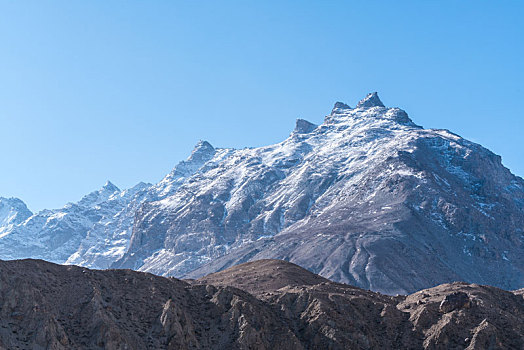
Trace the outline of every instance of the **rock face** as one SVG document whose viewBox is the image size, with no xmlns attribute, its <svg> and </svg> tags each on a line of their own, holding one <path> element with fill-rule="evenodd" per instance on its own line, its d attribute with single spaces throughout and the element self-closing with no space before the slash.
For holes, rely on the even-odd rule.
<svg viewBox="0 0 524 350">
<path fill-rule="evenodd" d="M 327 278 L 390 294 L 411 292 L 439 284 L 459 280 L 493 285 L 507 289 L 521 288 L 524 284 L 524 181 L 504 167 L 499 156 L 446 130 L 428 130 L 414 124 L 405 112 L 397 108 L 385 108 L 376 93 L 371 93 L 354 108 L 338 102 L 321 126 L 300 121 L 288 139 L 276 145 L 238 150 L 216 149 L 206 151 L 208 160 L 181 184 L 177 191 L 161 200 L 146 203 L 137 211 L 129 250 L 112 266 L 137 269 L 163 275 L 197 277 L 246 261 L 267 258 L 284 259 L 298 264 Z"/>
<path fill-rule="evenodd" d="M 390 294 L 406 293 L 457 280 L 493 285 L 506 289 L 515 289 L 524 287 L 524 180 L 511 174 L 501 163 L 501 158 L 483 147 L 445 130 L 424 129 L 414 123 L 402 109 L 385 107 L 376 93 L 370 93 L 353 108 L 339 101 L 322 124 L 318 125 L 299 119 L 293 132 L 282 143 L 258 148 L 232 149 L 216 148 L 205 141 L 199 142 L 188 159 L 180 163 L 156 185 L 140 184 L 129 190 L 121 191 L 111 184 L 62 209 L 40 212 L 31 216 L 22 210 L 20 218 L 0 227 L 0 258 L 9 259 L 29 257 L 96 268 L 131 268 L 167 276 L 195 278 L 247 261 L 268 258 L 288 260 L 330 279 Z"/>
<path fill-rule="evenodd" d="M 73 266 L 64 266 L 36 260 L 0 262 L 0 349 L 263 349 L 490 349 L 518 349 L 524 347 L 524 300 L 522 296 L 491 287 L 458 283 L 439 286 L 407 296 L 392 297 L 333 282 L 284 261 L 266 260 L 240 265 L 195 281 L 184 281 L 128 270 L 94 270 Z M 457 293 L 466 293 L 471 305 L 444 312 L 439 310 L 439 303 Z"/>
<path fill-rule="evenodd" d="M 381 107 L 385 107 L 379 98 L 377 92 L 372 92 L 374 93 L 369 93 L 366 97 L 357 104 L 356 108 L 362 108 Z"/>
</svg>

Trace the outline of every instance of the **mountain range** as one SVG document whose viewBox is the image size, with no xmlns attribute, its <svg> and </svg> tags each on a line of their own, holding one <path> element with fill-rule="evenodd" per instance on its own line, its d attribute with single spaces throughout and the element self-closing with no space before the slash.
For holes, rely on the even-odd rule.
<svg viewBox="0 0 524 350">
<path fill-rule="evenodd" d="M 329 279 L 388 294 L 404 294 L 455 281 L 485 284 L 510 290 L 524 287 L 524 181 L 502 165 L 500 156 L 447 130 L 423 128 L 415 124 L 403 110 L 384 106 L 376 93 L 370 93 L 354 107 L 338 102 L 320 126 L 300 119 L 287 139 L 274 145 L 242 149 L 216 148 L 204 140 L 199 142 L 188 159 L 180 163 L 158 184 L 141 183 L 130 189 L 121 190 L 109 182 L 100 189 L 60 209 L 31 213 L 21 200 L 0 198 L 0 259 L 38 258 L 62 264 L 73 264 L 93 268 L 129 268 L 165 276 L 196 278 L 251 260 L 280 259 L 292 262 Z"/>
</svg>

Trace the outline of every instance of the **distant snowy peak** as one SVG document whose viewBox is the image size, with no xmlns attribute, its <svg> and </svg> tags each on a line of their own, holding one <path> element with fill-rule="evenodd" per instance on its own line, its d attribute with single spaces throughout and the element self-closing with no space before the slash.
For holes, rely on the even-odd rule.
<svg viewBox="0 0 524 350">
<path fill-rule="evenodd" d="M 16 207 L 22 215 L 12 224 L 0 224 L 0 259 L 37 258 L 59 263 L 73 263 L 91 267 L 104 268 L 108 266 L 110 262 L 118 258 L 126 250 L 130 235 L 134 214 L 138 206 L 147 196 L 151 184 L 140 183 L 129 189 L 121 190 L 108 180 L 100 189 L 90 193 L 75 203 L 69 203 L 60 209 L 48 210 L 43 210 L 35 214 L 22 210 L 26 206 L 12 200 L 8 203 L 12 207 Z M 7 213 L 1 217 L 13 217 L 13 210 L 0 210 Z"/>
<path fill-rule="evenodd" d="M 82 198 L 78 203 L 78 205 L 89 207 L 91 207 L 108 200 L 112 196 L 121 192 L 120 189 L 109 181 L 108 181 L 98 190 L 90 193 Z"/>
<path fill-rule="evenodd" d="M 32 213 L 27 207 L 25 203 L 21 200 L 17 198 L 8 198 L 0 197 L 0 228 L 6 226 L 11 225 L 18 224 L 24 221 L 32 215 Z"/>
</svg>

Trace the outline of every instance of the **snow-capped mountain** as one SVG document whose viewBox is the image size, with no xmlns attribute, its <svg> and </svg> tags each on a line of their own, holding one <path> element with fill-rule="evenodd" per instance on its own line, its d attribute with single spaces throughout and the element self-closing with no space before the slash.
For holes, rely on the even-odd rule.
<svg viewBox="0 0 524 350">
<path fill-rule="evenodd" d="M 107 203 L 107 207 L 112 208 L 111 215 L 106 215 L 100 220 L 93 224 L 80 244 L 79 248 L 67 259 L 66 263 L 96 268 L 108 268 L 117 260 L 121 258 L 128 249 L 136 212 L 146 202 L 159 200 L 173 194 L 184 181 L 198 170 L 210 158 L 206 155 L 213 149 L 211 145 L 204 141 L 199 141 L 188 160 L 180 162 L 169 174 L 156 185 L 141 183 L 129 190 L 124 191 Z"/>
<path fill-rule="evenodd" d="M 122 192 L 115 186 L 108 181 L 102 188 L 87 195 L 76 203 L 70 203 L 58 210 L 44 210 L 32 215 L 26 215 L 25 221 L 3 228 L 3 234 L 0 240 L 0 259 L 13 259 L 30 257 L 43 259 L 55 262 L 63 263 L 76 251 L 88 232 L 95 224 L 106 218 L 111 217 L 123 206 Z"/>
<path fill-rule="evenodd" d="M 30 257 L 97 268 L 131 268 L 163 275 L 195 277 L 226 268 L 236 263 L 264 258 L 277 258 L 291 261 L 328 278 L 391 294 L 409 292 L 456 280 L 493 285 L 508 289 L 524 287 L 524 180 L 511 174 L 501 163 L 501 158 L 481 146 L 445 130 L 425 129 L 415 124 L 402 109 L 384 107 L 376 93 L 371 93 L 353 108 L 338 101 L 321 126 L 299 119 L 294 130 L 287 139 L 278 144 L 256 148 L 235 149 L 215 148 L 205 141 L 199 142 L 188 159 L 180 163 L 157 185 L 140 184 L 124 192 L 109 184 L 78 202 L 57 210 L 41 212 L 1 228 L 0 259 Z"/>
<path fill-rule="evenodd" d="M 500 157 L 479 145 L 466 140 L 446 130 L 428 130 L 414 124 L 402 109 L 384 107 L 376 93 L 371 93 L 354 108 L 338 102 L 322 124 L 318 126 L 300 119 L 288 139 L 276 145 L 238 150 L 206 148 L 202 153 L 208 160 L 192 175 L 187 177 L 174 193 L 161 200 L 146 202 L 137 212 L 129 250 L 114 266 L 133 268 L 158 274 L 193 277 L 225 268 L 235 263 L 262 258 L 277 258 L 289 260 L 329 278 L 388 293 L 404 293 L 454 280 L 461 280 L 495 285 L 505 288 L 518 288 L 523 286 L 524 182 L 502 166 Z"/>
<path fill-rule="evenodd" d="M 144 202 L 159 200 L 173 194 L 182 183 L 205 163 L 214 150 L 210 144 L 200 140 L 188 160 L 180 162 L 164 179 L 155 185 L 140 183 L 128 190 L 121 190 L 109 181 L 102 188 L 87 195 L 76 203 L 69 203 L 61 209 L 44 210 L 33 215 L 21 200 L 14 198 L 8 199 L 0 198 L 0 259 L 38 258 L 57 263 L 72 264 L 95 268 L 107 268 L 117 260 L 121 258 L 128 248 L 136 212 Z"/>
</svg>

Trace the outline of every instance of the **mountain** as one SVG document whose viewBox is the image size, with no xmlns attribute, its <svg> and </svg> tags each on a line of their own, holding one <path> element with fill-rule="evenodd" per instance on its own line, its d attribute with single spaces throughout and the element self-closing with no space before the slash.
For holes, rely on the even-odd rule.
<svg viewBox="0 0 524 350">
<path fill-rule="evenodd" d="M 78 262 L 79 256 L 85 256 L 84 247 L 91 243 L 87 250 L 97 248 L 100 256 L 93 259 L 95 267 L 103 267 L 103 263 L 97 260 L 109 259 L 106 265 L 112 262 L 123 254 L 128 245 L 132 220 L 121 221 L 121 212 L 127 207 L 129 202 L 138 197 L 147 185 L 140 184 L 129 190 L 122 191 L 108 181 L 102 188 L 85 196 L 78 203 L 70 203 L 60 209 L 52 210 L 44 210 L 34 214 L 26 211 L 22 211 L 24 219 L 1 227 L 3 233 L 0 239 L 0 255 L 2 259 L 38 258 L 60 263 L 65 263 L 69 258 L 73 262 Z M 98 241 L 92 237 L 101 237 Z M 91 263 L 86 258 L 83 262 Z"/>
<path fill-rule="evenodd" d="M 0 218 L 20 216 L 0 225 L 0 259 L 33 258 L 94 268 L 130 268 L 167 276 L 197 278 L 246 261 L 270 258 L 288 260 L 330 279 L 389 294 L 403 294 L 456 280 L 493 285 L 507 290 L 524 287 L 524 180 L 514 175 L 502 165 L 500 157 L 480 146 L 446 130 L 422 128 L 414 123 L 402 109 L 385 107 L 376 93 L 370 93 L 354 107 L 338 101 L 320 126 L 299 118 L 288 139 L 270 146 L 240 149 L 216 148 L 204 140 L 198 143 L 188 159 L 177 164 L 171 172 L 155 185 L 141 183 L 127 191 L 110 184 L 63 208 L 32 214 L 22 209 L 0 209 Z M 11 203 L 0 208 L 20 208 Z"/>
<path fill-rule="evenodd" d="M 296 128 L 286 140 L 274 145 L 236 150 L 207 147 L 203 153 L 203 166 L 180 182 L 178 189 L 161 200 L 145 202 L 137 212 L 128 251 L 112 266 L 137 269 L 163 275 L 194 278 L 251 260 L 270 258 L 288 260 L 330 279 L 389 294 L 408 293 L 439 284 L 458 280 L 492 285 L 507 289 L 521 288 L 524 284 L 524 181 L 513 174 L 501 164 L 501 158 L 483 147 L 446 130 L 425 129 L 415 124 L 402 109 L 384 107 L 376 93 L 371 93 L 353 108 L 338 101 L 322 125 L 317 125 L 298 119 Z"/>
<path fill-rule="evenodd" d="M 95 270 L 74 266 L 64 266 L 36 260 L 0 261 L 0 349 L 264 349 L 521 349 L 524 345 L 524 300 L 519 292 L 510 292 L 491 287 L 462 283 L 446 284 L 410 295 L 393 297 L 329 281 L 288 262 L 271 260 L 252 262 L 194 281 L 185 281 L 128 270 Z"/>
<path fill-rule="evenodd" d="M 33 215 L 21 200 L 0 198 L 0 259 L 38 258 L 57 263 L 74 264 L 94 268 L 107 268 L 122 256 L 128 249 L 136 211 L 147 201 L 157 201 L 174 193 L 183 182 L 200 168 L 215 153 L 213 148 L 207 141 L 199 141 L 188 160 L 179 163 L 169 174 L 156 185 L 147 184 L 142 182 L 127 190 L 121 190 L 109 181 L 101 188 L 83 197 L 79 202 L 70 203 L 59 209 L 41 211 Z"/>
</svg>

